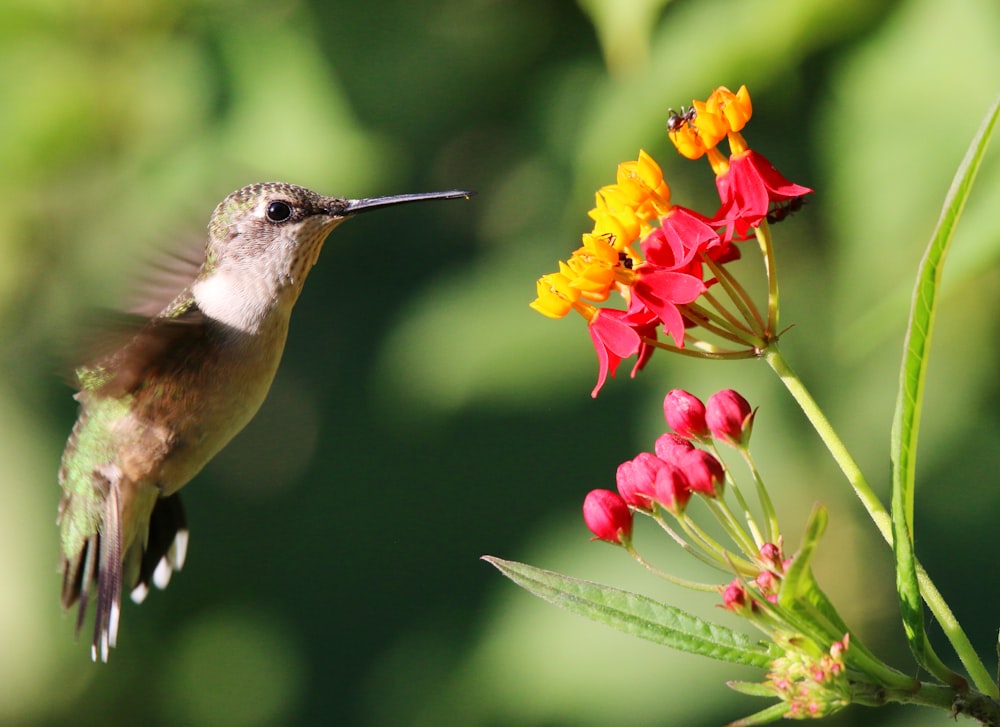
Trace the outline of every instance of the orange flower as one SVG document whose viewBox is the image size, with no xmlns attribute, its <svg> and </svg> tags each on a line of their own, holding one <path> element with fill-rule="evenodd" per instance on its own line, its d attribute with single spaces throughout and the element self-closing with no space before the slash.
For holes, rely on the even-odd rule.
<svg viewBox="0 0 1000 727">
<path fill-rule="evenodd" d="M 692 109 L 682 116 L 671 117 L 671 119 L 679 119 L 668 124 L 668 135 L 681 154 L 690 159 L 697 159 L 713 148 L 725 137 L 729 130 L 726 118 L 704 102 L 696 100 L 692 102 Z"/>
<path fill-rule="evenodd" d="M 724 118 L 728 127 L 729 132 L 739 132 L 751 118 L 752 112 L 752 106 L 748 90 L 744 84 L 735 94 L 725 87 L 719 87 L 714 90 L 706 102 L 706 106 L 710 108 L 714 114 Z"/>
<path fill-rule="evenodd" d="M 570 281 L 570 285 L 580 293 L 580 297 L 594 301 L 606 301 L 615 282 L 615 270 L 620 264 L 619 254 L 609 237 L 590 234 L 583 234 L 583 247 L 577 249 L 566 264 L 560 264 Z"/>
<path fill-rule="evenodd" d="M 615 186 L 621 195 L 631 203 L 641 221 L 647 222 L 659 216 L 665 215 L 671 208 L 670 200 L 671 192 L 669 185 L 664 180 L 661 168 L 651 156 L 641 149 L 637 160 L 619 163 L 617 171 L 617 182 Z"/>
<path fill-rule="evenodd" d="M 705 102 L 693 100 L 691 110 L 681 115 L 674 115 L 668 123 L 668 135 L 681 154 L 690 159 L 697 159 L 714 148 L 728 135 L 732 146 L 735 137 L 737 144 L 744 144 L 738 133 L 751 117 L 752 109 L 749 93 L 744 85 L 735 94 L 725 87 L 717 87 Z"/>
<path fill-rule="evenodd" d="M 548 317 L 556 319 L 564 317 L 580 297 L 580 292 L 572 287 L 568 276 L 560 272 L 547 274 L 538 279 L 536 286 L 537 298 L 529 304 L 531 308 Z"/>
<path fill-rule="evenodd" d="M 610 235 L 622 245 L 629 245 L 640 236 L 642 225 L 633 208 L 623 194 L 618 190 L 615 184 L 603 188 L 595 194 L 596 206 L 587 213 L 594 221 L 593 235 L 598 236 Z"/>
<path fill-rule="evenodd" d="M 593 235 L 613 234 L 623 248 L 650 231 L 655 220 L 669 212 L 671 208 L 670 200 L 671 192 L 669 186 L 664 180 L 661 168 L 649 154 L 640 149 L 638 160 L 623 162 L 617 166 L 616 184 L 603 186 L 597 194 L 597 205 L 589 213 L 595 224 Z"/>
</svg>

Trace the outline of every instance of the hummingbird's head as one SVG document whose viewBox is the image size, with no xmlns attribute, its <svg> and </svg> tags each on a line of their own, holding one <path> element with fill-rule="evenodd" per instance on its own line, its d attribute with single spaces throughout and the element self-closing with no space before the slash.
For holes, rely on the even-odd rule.
<svg viewBox="0 0 1000 727">
<path fill-rule="evenodd" d="M 252 270 L 259 274 L 268 273 L 279 284 L 300 284 L 318 257 L 321 246 L 328 234 L 349 215 L 349 200 L 323 196 L 302 187 L 285 183 L 256 183 L 229 194 L 216 208 L 209 225 L 209 240 L 206 252 L 206 272 L 212 273 L 217 269 Z"/>
<path fill-rule="evenodd" d="M 265 263 L 285 284 L 300 285 L 313 265 L 328 234 L 345 219 L 372 209 L 425 200 L 470 197 L 474 192 L 460 190 L 388 196 L 364 199 L 348 199 L 323 196 L 305 188 L 286 183 L 257 183 L 249 185 L 230 194 L 218 205 L 211 218 L 205 268 L 210 274 L 216 267 L 247 266 L 260 271 L 260 263 Z"/>
<path fill-rule="evenodd" d="M 218 205 L 211 218 L 205 261 L 192 290 L 199 308 L 207 314 L 242 330 L 253 330 L 277 308 L 289 311 L 300 293 L 306 276 L 318 258 L 322 246 L 329 233 L 345 219 L 369 210 L 416 201 L 470 197 L 472 192 L 459 190 L 390 196 L 356 200 L 323 196 L 302 187 L 285 183 L 255 183 L 233 192 Z"/>
</svg>

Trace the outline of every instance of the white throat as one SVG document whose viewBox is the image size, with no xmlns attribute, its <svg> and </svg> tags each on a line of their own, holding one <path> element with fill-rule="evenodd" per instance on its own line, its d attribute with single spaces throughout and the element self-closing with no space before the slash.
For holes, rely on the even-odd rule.
<svg viewBox="0 0 1000 727">
<path fill-rule="evenodd" d="M 192 294 L 199 309 L 207 316 L 242 332 L 253 334 L 258 333 L 267 318 L 280 306 L 282 298 L 269 282 L 268 276 L 249 274 L 245 271 L 231 271 L 217 270 L 214 274 L 192 285 Z"/>
</svg>

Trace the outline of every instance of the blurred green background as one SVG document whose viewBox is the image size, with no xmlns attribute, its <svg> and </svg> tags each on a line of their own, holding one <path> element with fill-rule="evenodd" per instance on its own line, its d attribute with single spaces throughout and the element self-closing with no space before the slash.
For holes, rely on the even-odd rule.
<svg viewBox="0 0 1000 727">
<path fill-rule="evenodd" d="M 577 246 L 596 187 L 613 181 L 615 166 L 644 148 L 661 161 L 678 203 L 712 212 L 714 188 L 708 164 L 680 160 L 665 137 L 666 110 L 705 96 L 715 86 L 749 84 L 756 111 L 745 136 L 791 179 L 818 190 L 803 211 L 776 229 L 787 335 L 782 344 L 880 492 L 888 483 L 888 436 L 910 283 L 955 168 L 1000 85 L 1000 6 L 993 0 L 677 0 L 292 2 L 225 0 L 3 0 L 0 4 L 0 499 L 0 724 L 287 725 L 714 725 L 764 706 L 727 690 L 724 680 L 759 676 L 638 641 L 557 610 L 519 590 L 477 558 L 490 553 L 645 592 L 734 625 L 710 598 L 692 596 L 655 581 L 618 550 L 590 542 L 578 510 L 588 489 L 612 486 L 616 464 L 647 448 L 662 429 L 661 395 L 678 385 L 702 396 L 734 386 L 758 406 L 755 448 L 793 546 L 812 501 L 822 499 L 832 512 L 818 567 L 819 578 L 861 637 L 907 672 L 912 669 L 896 619 L 889 554 L 792 403 L 762 363 L 698 363 L 658 355 L 638 380 L 615 379 L 592 401 L 595 358 L 581 321 L 549 322 L 528 309 L 536 279 Z M 350 197 L 463 187 L 479 190 L 474 200 L 400 208 L 351 221 L 332 235 L 298 305 L 285 358 L 270 398 L 253 424 L 184 491 L 193 538 L 186 569 L 140 608 L 125 604 L 119 645 L 108 666 L 95 666 L 58 605 L 56 469 L 76 408 L 58 374 L 69 333 L 89 309 L 119 303 L 150 251 L 200 236 L 214 205 L 233 188 L 274 178 Z M 1000 507 L 998 224 L 1000 157 L 994 144 L 956 237 L 931 368 L 918 487 L 918 552 L 991 666 L 999 615 L 994 534 Z M 831 724 L 952 724 L 944 713 L 852 708 Z M 640 529 L 637 543 L 650 558 L 680 574 L 703 576 L 651 531 Z"/>
</svg>

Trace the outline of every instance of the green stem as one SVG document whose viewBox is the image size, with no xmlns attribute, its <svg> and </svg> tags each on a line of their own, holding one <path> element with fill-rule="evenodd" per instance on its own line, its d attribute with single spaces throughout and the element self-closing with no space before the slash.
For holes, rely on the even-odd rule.
<svg viewBox="0 0 1000 727">
<path fill-rule="evenodd" d="M 673 584 L 695 591 L 719 593 L 719 586 L 715 584 L 707 584 L 686 579 L 672 575 L 657 568 L 643 558 L 635 549 L 631 542 L 627 542 L 624 546 L 631 556 L 644 567 L 655 575 Z"/>
<path fill-rule="evenodd" d="M 764 359 L 781 380 L 805 414 L 859 498 L 884 539 L 891 545 L 892 541 L 892 528 L 890 514 L 870 486 L 853 458 L 814 399 L 780 353 L 776 345 L 772 343 L 765 352 Z"/>
<path fill-rule="evenodd" d="M 779 320 L 779 296 L 778 281 L 776 273 L 776 261 L 770 234 L 769 226 L 766 221 L 762 221 L 755 231 L 764 262 L 766 276 L 768 283 L 768 301 L 767 332 L 773 336 L 777 335 Z"/>
<path fill-rule="evenodd" d="M 891 546 L 893 541 L 891 518 L 886 508 L 867 482 L 860 469 L 811 395 L 780 353 L 776 344 L 772 343 L 765 352 L 763 358 L 779 377 L 803 411 L 842 471 L 886 542 Z M 1000 697 L 997 685 L 975 651 L 967 636 L 919 561 L 916 566 L 921 595 L 943 630 L 978 690 L 993 698 Z"/>
<path fill-rule="evenodd" d="M 759 552 L 759 542 L 760 534 L 754 522 L 750 522 L 751 532 L 749 536 L 724 500 L 705 497 L 704 501 L 711 510 L 736 546 L 740 548 L 751 561 Z"/>
<path fill-rule="evenodd" d="M 760 533 L 760 529 L 746 500 L 738 484 L 732 475 L 728 468 L 726 468 L 726 494 L 731 493 L 742 511 L 744 519 L 759 549 L 759 545 L 766 541 Z M 721 463 L 722 461 L 717 449 L 713 445 L 710 448 Z"/>
<path fill-rule="evenodd" d="M 760 338 L 756 336 L 750 331 L 737 327 L 739 323 L 731 323 L 722 316 L 694 303 L 689 303 L 681 306 L 683 313 L 699 327 L 722 338 L 732 342 L 754 347 L 759 347 L 762 343 Z M 708 293 L 702 296 L 707 298 Z"/>
<path fill-rule="evenodd" d="M 686 335 L 685 340 L 691 344 L 684 348 L 680 348 L 656 339 L 646 337 L 642 337 L 642 341 L 647 345 L 673 353 L 685 356 L 710 360 L 734 360 L 760 357 L 759 349 L 749 348 L 741 350 L 732 350 L 720 349 L 715 345 L 700 341 L 694 336 Z M 714 351 L 699 347 L 702 343 L 715 349 Z"/>
<path fill-rule="evenodd" d="M 711 271 L 730 299 L 740 312 L 749 326 L 759 334 L 768 330 L 763 328 L 764 322 L 752 298 L 735 277 L 723 266 L 711 260 L 706 254 L 702 253 L 702 261 Z"/>
<path fill-rule="evenodd" d="M 965 715 L 984 725 L 995 727 L 1000 724 L 1000 704 L 988 696 L 977 692 L 956 693 L 952 688 L 930 684 L 922 684 L 918 690 L 885 688 L 865 682 L 852 682 L 852 703 L 870 706 L 883 706 L 890 702 L 940 708 L 949 711 L 954 719 L 959 715 Z"/>
<path fill-rule="evenodd" d="M 723 572 L 729 572 L 728 565 L 723 558 L 709 554 L 693 547 L 676 532 L 663 517 L 660 510 L 659 506 L 654 513 L 649 514 L 660 526 L 683 550 L 703 563 Z"/>
<path fill-rule="evenodd" d="M 780 533 L 779 525 L 775 509 L 748 447 L 744 446 L 739 451 L 750 470 L 755 483 L 759 501 L 768 527 L 768 541 L 777 544 Z"/>
<path fill-rule="evenodd" d="M 718 318 L 724 321 L 729 328 L 743 332 L 747 335 L 753 335 L 755 332 L 742 322 L 733 312 L 729 310 L 712 294 L 709 289 L 702 294 L 700 298 L 706 301 L 718 313 Z M 689 307 L 694 304 L 687 304 Z"/>
</svg>

